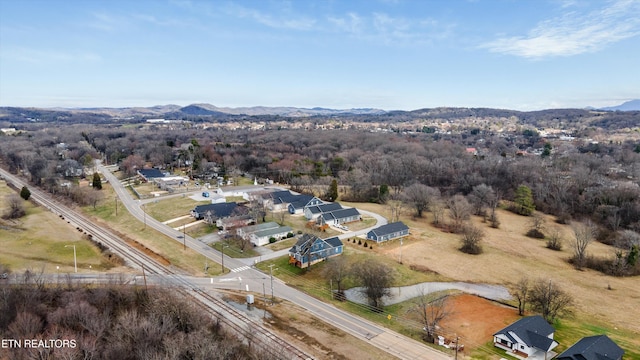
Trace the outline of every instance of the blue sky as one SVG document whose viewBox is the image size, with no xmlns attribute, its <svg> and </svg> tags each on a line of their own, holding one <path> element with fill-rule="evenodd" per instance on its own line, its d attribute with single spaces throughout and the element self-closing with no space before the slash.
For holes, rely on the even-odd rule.
<svg viewBox="0 0 640 360">
<path fill-rule="evenodd" d="M 77 107 L 119 107 L 173 104 L 209 103 L 218 106 L 280 106 L 349 108 L 414 109 L 443 106 L 490 107 L 529 110 L 564 107 L 607 106 L 640 97 L 640 0 L 585 1 L 573 0 L 415 0 L 236 1 L 156 0 L 152 1 L 48 0 L 0 0 L 0 106 Z"/>
</svg>

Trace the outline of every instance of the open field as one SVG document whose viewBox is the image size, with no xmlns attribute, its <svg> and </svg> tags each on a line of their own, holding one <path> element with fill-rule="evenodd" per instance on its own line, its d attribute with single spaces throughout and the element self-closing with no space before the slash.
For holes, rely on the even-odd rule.
<svg viewBox="0 0 640 360">
<path fill-rule="evenodd" d="M 640 277 L 620 278 L 607 276 L 592 270 L 577 271 L 565 260 L 571 256 L 570 240 L 573 236 L 570 227 L 555 224 L 552 217 L 546 216 L 548 227 L 557 227 L 563 233 L 564 245 L 562 251 L 553 251 L 545 248 L 545 241 L 528 238 L 523 234 L 529 229 L 528 218 L 502 210 L 497 210 L 501 224 L 499 229 L 493 229 L 474 216 L 473 222 L 485 231 L 486 235 L 483 242 L 484 253 L 476 256 L 464 254 L 457 250 L 459 246 L 459 236 L 443 232 L 430 225 L 431 213 L 426 213 L 423 219 L 413 219 L 408 211 L 400 217 L 411 229 L 409 240 L 404 242 L 402 253 L 403 263 L 408 266 L 415 265 L 423 266 L 448 278 L 463 281 L 511 286 L 521 278 L 552 280 L 573 296 L 575 303 L 573 318 L 561 320 L 557 333 L 562 342 L 559 349 L 564 349 L 583 336 L 606 332 L 633 356 L 640 357 L 640 325 L 636 320 L 640 315 Z M 611 256 L 614 248 L 594 241 L 588 248 L 588 253 L 597 256 Z M 399 244 L 390 243 L 373 250 L 392 258 L 399 257 Z M 374 204 L 356 204 L 361 208 L 389 216 L 389 211 L 385 206 Z"/>
<path fill-rule="evenodd" d="M 169 199 L 155 201 L 145 204 L 144 207 L 147 214 L 159 221 L 163 222 L 169 220 L 182 216 L 190 214 L 190 211 L 199 205 L 209 204 L 211 201 L 199 202 L 189 198 L 185 193 L 184 196 L 173 197 Z"/>
<path fill-rule="evenodd" d="M 122 236 L 137 241 L 168 260 L 174 266 L 185 271 L 190 274 L 198 276 L 209 275 L 217 275 L 220 271 L 218 267 L 210 267 L 206 274 L 203 272 L 204 266 L 207 261 L 205 257 L 189 249 L 184 250 L 182 244 L 175 240 L 168 238 L 140 222 L 128 213 L 120 203 L 117 216 L 115 213 L 115 203 L 113 200 L 115 195 L 111 187 L 107 185 L 103 187 L 104 196 L 104 200 L 99 203 L 95 210 L 90 206 L 82 209 L 87 214 L 95 217 L 98 223 L 105 225 L 116 231 Z"/>
<path fill-rule="evenodd" d="M 14 220 L 0 220 L 0 241 L 2 249 L 0 253 L 0 263 L 6 265 L 14 272 L 21 272 L 29 269 L 37 271 L 43 270 L 48 273 L 65 273 L 74 272 L 74 258 L 72 245 L 76 246 L 76 253 L 78 272 L 100 271 L 119 272 L 126 271 L 124 267 L 115 266 L 102 255 L 99 249 L 72 226 L 54 214 L 34 205 L 30 202 L 23 202 L 27 216 Z M 15 192 L 7 186 L 4 181 L 0 181 L 0 213 L 4 213 L 6 206 L 5 197 Z"/>
</svg>

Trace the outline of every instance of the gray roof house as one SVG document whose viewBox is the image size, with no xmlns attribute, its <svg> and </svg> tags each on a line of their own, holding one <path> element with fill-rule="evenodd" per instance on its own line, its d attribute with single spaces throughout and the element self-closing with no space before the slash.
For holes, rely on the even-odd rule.
<svg viewBox="0 0 640 360">
<path fill-rule="evenodd" d="M 605 335 L 595 335 L 597 336 L 584 337 L 570 347 L 556 358 L 556 360 L 621 360 L 624 354 L 624 350 L 618 346 L 615 342 Z"/>
<path fill-rule="evenodd" d="M 144 180 L 145 181 L 150 181 L 156 178 L 161 178 L 167 176 L 163 172 L 157 169 L 153 168 L 149 169 L 141 169 L 137 170 L 137 172 Z"/>
<path fill-rule="evenodd" d="M 345 208 L 326 213 L 324 213 L 317 218 L 317 223 L 321 225 L 326 225 L 324 224 L 333 225 L 337 225 L 357 221 L 361 220 L 362 216 L 356 208 Z"/>
<path fill-rule="evenodd" d="M 287 226 L 283 226 L 281 227 L 267 229 L 255 232 L 249 235 L 250 241 L 256 246 L 261 246 L 269 244 L 269 239 L 273 237 L 277 240 L 279 240 L 286 237 L 293 230 Z"/>
<path fill-rule="evenodd" d="M 236 230 L 237 235 L 246 240 L 249 239 L 249 235 L 255 232 L 270 229 L 279 228 L 277 227 L 281 226 L 274 222 L 267 222 L 259 224 L 253 225 L 243 227 Z"/>
<path fill-rule="evenodd" d="M 234 202 L 228 203 L 222 203 L 201 205 L 197 206 L 191 211 L 191 215 L 199 220 L 204 219 L 207 214 L 211 214 L 212 219 L 215 220 L 225 218 L 232 216 L 243 215 L 249 212 L 247 208 Z"/>
<path fill-rule="evenodd" d="M 323 213 L 330 212 L 337 210 L 342 209 L 342 206 L 338 203 L 325 203 L 327 204 L 314 205 L 305 207 L 304 210 L 305 217 L 309 220 L 314 220 Z"/>
<path fill-rule="evenodd" d="M 559 344 L 553 338 L 555 330 L 542 316 L 537 315 L 522 318 L 494 334 L 494 346 L 506 350 L 509 355 L 522 359 L 535 360 L 544 360 L 552 358 L 557 354 L 551 351 Z"/>
<path fill-rule="evenodd" d="M 371 230 L 367 234 L 367 239 L 374 241 L 378 243 L 395 239 L 403 237 L 409 234 L 409 227 L 402 222 L 393 222 L 395 223 L 390 223 Z"/>
<path fill-rule="evenodd" d="M 341 255 L 343 251 L 343 244 L 338 237 L 334 237 L 326 239 L 322 239 L 312 234 L 303 234 L 289 251 L 289 263 L 301 268 L 307 267 L 315 263 L 326 260 L 328 258 Z"/>
</svg>

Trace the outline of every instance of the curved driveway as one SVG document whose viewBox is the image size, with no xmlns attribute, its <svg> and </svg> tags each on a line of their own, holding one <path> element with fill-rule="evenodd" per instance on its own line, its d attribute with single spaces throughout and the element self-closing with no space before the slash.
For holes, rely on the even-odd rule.
<svg viewBox="0 0 640 360">
<path fill-rule="evenodd" d="M 414 360 L 421 359 L 443 360 L 451 357 L 426 345 L 330 305 L 288 286 L 280 280 L 274 278 L 272 282 L 269 277 L 248 264 L 244 260 L 225 257 L 225 265 L 233 271 L 217 279 L 201 278 L 202 286 L 205 291 L 215 287 L 240 289 L 246 291 L 262 292 L 263 287 L 276 296 L 288 300 L 305 308 L 319 319 L 363 340 L 398 358 Z M 116 177 L 104 165 L 98 164 L 98 168 L 103 175 L 111 184 L 119 198 L 130 213 L 148 226 L 188 246 L 195 251 L 216 262 L 221 263 L 221 255 L 218 251 L 187 235 L 183 240 L 182 233 L 146 215 L 142 210 L 139 201 L 131 198 L 129 194 Z M 347 233 L 340 235 L 346 237 L 368 231 L 368 228 L 352 233 Z"/>
</svg>

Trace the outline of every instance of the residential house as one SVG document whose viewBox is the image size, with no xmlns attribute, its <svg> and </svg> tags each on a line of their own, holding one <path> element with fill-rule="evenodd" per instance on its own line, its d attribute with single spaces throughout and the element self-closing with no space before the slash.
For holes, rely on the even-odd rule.
<svg viewBox="0 0 640 360">
<path fill-rule="evenodd" d="M 306 267 L 318 262 L 323 261 L 331 257 L 341 255 L 343 251 L 343 244 L 338 237 L 334 237 L 326 239 L 321 239 L 313 234 L 303 234 L 289 251 L 289 263 L 301 268 Z"/>
<path fill-rule="evenodd" d="M 153 181 L 160 189 L 164 190 L 168 190 L 173 187 L 178 187 L 183 185 L 188 184 L 190 178 L 181 176 L 164 176 L 159 177 L 153 177 L 148 181 Z"/>
<path fill-rule="evenodd" d="M 159 170 L 154 168 L 150 168 L 152 169 L 141 169 L 137 170 L 138 176 L 139 174 L 142 178 L 144 182 L 147 182 L 152 181 L 154 180 L 152 179 L 165 177 L 165 174 Z"/>
<path fill-rule="evenodd" d="M 278 240 L 286 238 L 289 233 L 293 230 L 287 226 L 280 227 L 262 230 L 254 232 L 249 235 L 250 241 L 255 246 L 261 246 L 269 244 L 270 238 L 274 238 Z"/>
<path fill-rule="evenodd" d="M 238 228 L 251 224 L 255 221 L 252 216 L 248 214 L 242 214 L 235 216 L 234 215 L 224 218 L 220 218 L 216 220 L 216 226 L 221 229 L 225 231 Z"/>
<path fill-rule="evenodd" d="M 288 210 L 290 214 L 303 214 L 305 207 L 323 204 L 323 201 L 312 195 L 300 194 L 295 197 L 287 206 L 287 210 Z"/>
<path fill-rule="evenodd" d="M 346 208 L 324 213 L 317 217 L 316 223 L 320 225 L 338 225 L 352 222 L 361 220 L 362 216 L 356 208 Z"/>
<path fill-rule="evenodd" d="M 309 220 L 316 220 L 318 216 L 322 215 L 324 213 L 331 212 L 337 210 L 342 209 L 342 206 L 338 203 L 327 203 L 324 204 L 308 206 L 304 208 L 304 213 L 305 217 Z"/>
<path fill-rule="evenodd" d="M 244 215 L 248 212 L 247 208 L 234 202 L 228 203 L 222 203 L 201 205 L 197 206 L 191 211 L 191 215 L 195 218 L 199 220 L 209 217 L 212 222 L 221 219 L 228 218 L 232 216 L 237 216 Z"/>
<path fill-rule="evenodd" d="M 402 222 L 394 222 L 379 227 L 372 230 L 367 233 L 367 239 L 370 240 L 375 241 L 378 243 L 395 239 L 403 237 L 409 234 L 409 227 Z"/>
<path fill-rule="evenodd" d="M 624 354 L 624 350 L 618 346 L 615 342 L 605 335 L 597 335 L 595 336 L 585 337 L 581 339 L 566 350 L 557 357 L 556 360 L 621 360 Z"/>
<path fill-rule="evenodd" d="M 311 195 L 293 193 L 287 189 L 282 191 L 277 191 L 262 195 L 262 202 L 265 207 L 273 211 L 288 211 L 292 214 L 298 214 L 302 213 L 305 206 L 310 206 L 324 203 L 321 200 Z"/>
<path fill-rule="evenodd" d="M 240 228 L 236 231 L 237 235 L 246 240 L 248 240 L 250 235 L 252 233 L 264 230 L 277 228 L 281 226 L 274 222 L 265 222 L 267 223 L 263 223 L 244 227 Z"/>
<path fill-rule="evenodd" d="M 494 346 L 506 350 L 508 354 L 517 358 L 522 359 L 544 360 L 552 358 L 557 354 L 551 351 L 559 344 L 553 338 L 555 330 L 542 316 L 537 315 L 522 318 L 494 334 Z"/>
</svg>

